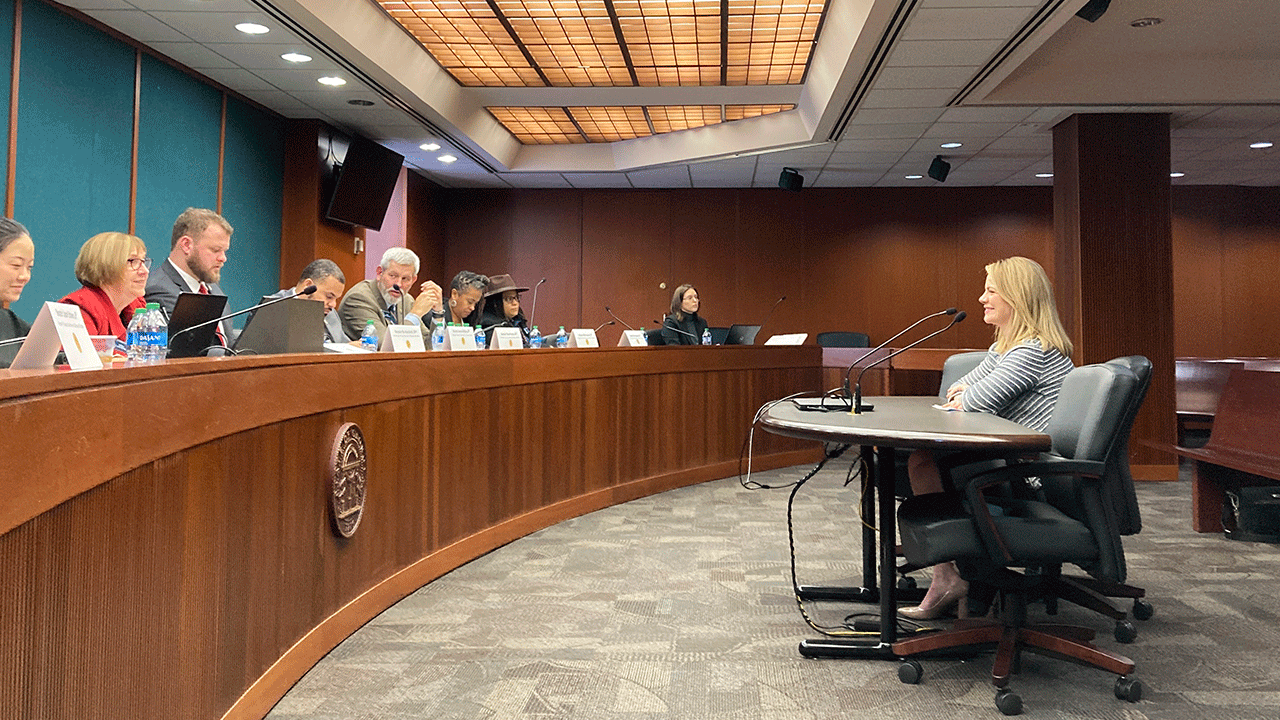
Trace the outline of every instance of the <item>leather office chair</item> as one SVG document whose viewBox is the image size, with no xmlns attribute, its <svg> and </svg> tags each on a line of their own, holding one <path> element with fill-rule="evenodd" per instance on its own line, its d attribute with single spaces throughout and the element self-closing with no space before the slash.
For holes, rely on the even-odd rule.
<svg viewBox="0 0 1280 720">
<path fill-rule="evenodd" d="M 820 347 L 847 348 L 869 347 L 869 337 L 866 333 L 856 332 L 831 331 L 819 333 L 816 337 L 816 342 Z"/>
<path fill-rule="evenodd" d="M 657 328 L 645 330 L 646 345 L 650 346 L 664 346 L 665 342 L 662 336 L 661 326 Z"/>
<path fill-rule="evenodd" d="M 896 643 L 893 652 L 905 659 L 898 673 L 903 682 L 918 683 L 924 670 L 912 655 L 989 647 L 997 648 L 992 673 L 997 708 L 1009 715 L 1021 713 L 1021 698 L 1008 689 L 1010 675 L 1018 671 L 1020 651 L 1028 650 L 1102 669 L 1120 676 L 1115 685 L 1116 697 L 1134 702 L 1141 698 L 1142 684 L 1130 676 L 1135 666 L 1130 659 L 1093 646 L 1094 631 L 1083 627 L 1027 624 L 1026 601 L 1052 593 L 1056 576 L 1038 571 L 1069 562 L 1085 568 L 1094 577 L 1113 581 L 1121 571 L 1123 552 L 1113 513 L 1109 512 L 1104 478 L 1109 457 L 1120 446 L 1116 439 L 1138 382 L 1133 373 L 1122 366 L 1102 364 L 1074 369 L 1065 380 L 1048 430 L 1058 459 L 1042 462 L 1015 463 L 978 474 L 968 482 L 963 495 L 940 493 L 907 498 L 899 507 L 899 525 L 905 557 L 914 564 L 929 565 L 955 560 L 963 578 L 997 588 L 1002 594 L 1000 619 L 961 619 L 949 630 Z M 1043 500 L 991 495 L 987 492 L 1034 477 L 1040 479 Z"/>
</svg>

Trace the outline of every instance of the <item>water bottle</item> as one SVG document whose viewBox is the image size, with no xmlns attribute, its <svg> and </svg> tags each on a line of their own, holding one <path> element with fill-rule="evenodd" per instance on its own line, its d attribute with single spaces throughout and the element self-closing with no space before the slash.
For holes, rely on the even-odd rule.
<svg viewBox="0 0 1280 720">
<path fill-rule="evenodd" d="M 135 310 L 127 329 L 126 338 L 126 345 L 127 359 L 130 364 L 142 364 L 145 360 L 145 351 L 141 336 L 141 330 L 146 314 L 145 308 L 140 308 Z"/>
<path fill-rule="evenodd" d="M 434 351 L 441 351 L 445 350 L 446 332 L 447 322 L 443 320 L 438 320 L 432 333 L 432 344 L 431 349 Z"/>
<path fill-rule="evenodd" d="M 639 329 L 641 345 L 643 346 L 647 346 L 647 334 L 645 326 L 641 325 Z"/>
<path fill-rule="evenodd" d="M 529 335 L 529 347 L 532 349 L 541 349 L 543 345 L 543 338 L 537 326 L 533 326 Z"/>
<path fill-rule="evenodd" d="M 568 336 L 565 330 L 564 326 L 560 326 L 555 338 L 554 343 L 555 348 L 568 348 Z"/>
<path fill-rule="evenodd" d="M 711 334 L 708 327 L 703 332 L 701 338 L 701 345 L 712 345 L 712 339 Z"/>
<path fill-rule="evenodd" d="M 367 320 L 366 325 L 360 337 L 360 343 L 361 347 L 372 352 L 378 351 L 379 342 L 378 333 L 374 320 Z"/>
<path fill-rule="evenodd" d="M 168 344 L 168 333 L 167 320 L 158 303 L 148 303 L 149 314 L 154 314 L 154 322 L 151 333 L 151 341 L 147 347 L 153 358 L 153 362 L 158 362 L 167 358 Z"/>
<path fill-rule="evenodd" d="M 478 349 L 485 349 L 486 345 L 486 335 L 483 328 L 479 325 L 475 325 L 475 341 Z"/>
</svg>

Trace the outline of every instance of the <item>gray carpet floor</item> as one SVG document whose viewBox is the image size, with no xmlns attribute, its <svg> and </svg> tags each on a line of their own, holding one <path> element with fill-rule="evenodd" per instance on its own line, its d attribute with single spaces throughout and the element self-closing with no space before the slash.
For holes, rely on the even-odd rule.
<svg viewBox="0 0 1280 720">
<path fill-rule="evenodd" d="M 732 478 L 649 497 L 561 523 L 507 545 L 425 586 L 376 618 L 330 653 L 282 699 L 268 716 L 272 720 L 449 718 L 634 720 L 638 718 L 800 720 L 823 718 L 996 718 L 988 654 L 967 660 L 927 660 L 921 685 L 900 684 L 895 661 L 805 660 L 796 653 L 799 640 L 817 635 L 802 620 L 790 588 L 785 490 L 745 490 Z M 1184 720 L 1280 718 L 1280 548 L 1191 532 L 1188 482 L 1139 484 L 1145 531 L 1125 541 L 1131 582 L 1145 587 L 1157 611 L 1128 646 L 1114 642 L 1109 621 L 1065 605 L 1056 620 L 1095 626 L 1099 645 L 1133 657 L 1147 692 L 1136 705 L 1114 699 L 1112 675 L 1029 653 L 1012 685 L 1023 697 L 1026 717 Z M 796 507 L 798 573 L 802 584 L 846 584 L 860 573 L 856 488 L 843 486 L 844 469 L 831 466 L 801 490 Z M 847 614 L 872 610 L 864 605 L 821 603 L 809 606 L 818 624 L 838 625 Z M 791 468 L 755 476 L 769 485 L 799 478 L 807 468 Z M 1032 617 L 1044 616 L 1043 606 L 1032 606 Z"/>
</svg>

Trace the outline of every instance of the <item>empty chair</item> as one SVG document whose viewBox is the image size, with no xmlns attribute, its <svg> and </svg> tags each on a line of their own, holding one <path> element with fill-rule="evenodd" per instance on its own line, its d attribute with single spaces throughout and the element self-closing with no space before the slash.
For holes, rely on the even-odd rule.
<svg viewBox="0 0 1280 720">
<path fill-rule="evenodd" d="M 816 337 L 817 344 L 822 347 L 845 348 L 869 347 L 869 338 L 867 334 L 859 332 L 831 331 L 819 333 Z"/>
</svg>

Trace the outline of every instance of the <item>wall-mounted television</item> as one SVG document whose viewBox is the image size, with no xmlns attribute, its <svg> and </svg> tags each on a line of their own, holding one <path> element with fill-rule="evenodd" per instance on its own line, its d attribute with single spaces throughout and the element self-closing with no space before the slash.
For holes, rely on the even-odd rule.
<svg viewBox="0 0 1280 720">
<path fill-rule="evenodd" d="M 346 224 L 380 231 L 404 160 L 403 156 L 369 140 L 357 136 L 352 138 L 343 161 L 337 172 L 337 176 L 326 214 L 327 219 Z"/>
</svg>

